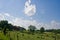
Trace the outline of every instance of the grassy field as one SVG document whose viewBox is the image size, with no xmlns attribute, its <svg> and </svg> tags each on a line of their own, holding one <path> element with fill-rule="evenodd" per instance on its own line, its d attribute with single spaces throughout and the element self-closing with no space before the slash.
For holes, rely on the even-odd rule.
<svg viewBox="0 0 60 40">
<path fill-rule="evenodd" d="M 53 35 L 55 34 L 50 32 L 46 32 L 43 34 L 35 33 L 33 34 L 23 33 L 16 31 L 9 31 L 6 36 L 5 34 L 4 36 L 3 32 L 0 32 L 0 40 L 55 40 L 55 36 L 56 38 L 56 40 L 60 40 L 60 34 Z"/>
</svg>

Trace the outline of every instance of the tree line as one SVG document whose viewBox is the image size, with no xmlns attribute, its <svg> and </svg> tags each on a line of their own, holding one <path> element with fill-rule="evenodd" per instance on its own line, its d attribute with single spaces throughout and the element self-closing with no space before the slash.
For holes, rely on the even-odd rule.
<svg viewBox="0 0 60 40">
<path fill-rule="evenodd" d="M 0 30 L 3 31 L 4 35 L 6 35 L 6 33 L 9 29 L 9 31 L 15 31 L 13 30 L 24 32 L 22 31 L 26 31 L 26 29 L 22 27 L 18 26 L 15 26 L 7 22 L 9 21 L 6 20 L 1 20 L 0 23 Z M 60 29 L 51 29 L 45 30 L 45 28 L 43 27 L 40 28 L 40 30 L 36 30 L 36 27 L 34 25 L 30 25 L 28 28 L 28 31 L 31 33 L 36 33 L 34 32 L 40 33 L 49 32 L 60 33 Z"/>
</svg>

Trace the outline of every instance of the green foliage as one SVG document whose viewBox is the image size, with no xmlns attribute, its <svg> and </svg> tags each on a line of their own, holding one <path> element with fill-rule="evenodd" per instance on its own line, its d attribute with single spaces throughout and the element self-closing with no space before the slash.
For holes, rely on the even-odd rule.
<svg viewBox="0 0 60 40">
<path fill-rule="evenodd" d="M 30 29 L 27 29 L 31 32 L 34 32 L 36 29 L 36 27 L 32 25 L 31 24 L 28 28 Z"/>
<path fill-rule="evenodd" d="M 9 21 L 3 20 L 1 21 L 0 22 L 0 28 L 4 29 L 2 28 L 7 27 L 8 27 L 7 24 L 8 26 L 8 22 Z"/>
<path fill-rule="evenodd" d="M 59 33 L 60 35 L 60 29 L 49 29 L 45 31 L 48 32 Z"/>
<path fill-rule="evenodd" d="M 27 29 L 24 28 L 19 26 L 14 26 L 11 24 L 9 24 L 7 20 L 3 20 L 1 21 L 0 22 L 0 30 L 2 30 L 4 34 L 5 35 L 6 35 L 7 29 L 11 31 L 15 30 L 18 31 L 22 31 L 22 32 Z"/>
<path fill-rule="evenodd" d="M 60 29 L 55 30 L 57 29 L 47 30 L 45 31 L 44 27 L 41 27 L 40 30 L 36 30 L 36 27 L 32 25 L 29 26 L 29 30 L 28 32 L 25 28 L 18 26 L 12 26 L 14 25 L 7 23 L 9 22 L 5 20 L 1 20 L 3 21 L 0 21 L 0 40 L 60 40 Z M 38 33 L 41 32 L 41 34 Z M 8 32 L 7 30 L 8 28 Z M 2 33 L 2 31 L 3 31 L 3 32 Z M 28 33 L 29 33 L 29 34 L 28 35 Z M 32 33 L 32 34 L 31 35 L 31 33 Z M 3 34 L 4 34 L 4 35 L 3 36 Z"/>
<path fill-rule="evenodd" d="M 4 34 L 0 32 L 0 39 L 5 40 L 55 40 L 55 34 L 52 32 L 45 32 L 44 34 L 40 33 L 42 34 L 35 33 L 34 35 L 25 33 L 22 33 L 18 31 L 8 31 L 7 35 L 2 35 Z M 60 34 L 57 34 L 56 36 L 56 40 L 60 40 Z"/>
<path fill-rule="evenodd" d="M 41 33 L 44 33 L 45 31 L 44 27 L 41 27 L 40 30 Z"/>
<path fill-rule="evenodd" d="M 5 36 L 6 34 L 6 30 L 8 27 L 8 21 L 4 20 L 2 21 L 0 21 L 0 26 L 2 29 Z"/>
</svg>

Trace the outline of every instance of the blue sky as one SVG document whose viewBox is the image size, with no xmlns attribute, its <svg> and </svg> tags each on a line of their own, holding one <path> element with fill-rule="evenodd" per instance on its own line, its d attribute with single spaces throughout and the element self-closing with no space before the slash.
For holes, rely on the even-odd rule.
<svg viewBox="0 0 60 40">
<path fill-rule="evenodd" d="M 42 24 L 44 25 L 46 24 L 48 25 L 49 24 L 49 26 L 51 26 L 51 23 L 53 21 L 53 24 L 55 24 L 56 23 L 56 25 L 58 25 L 58 28 L 60 28 L 59 26 L 60 26 L 60 25 L 58 25 L 58 24 L 60 24 L 60 0 L 0 0 L 0 13 L 1 15 L 0 15 L 0 19 L 7 19 L 8 21 L 13 22 L 13 20 L 15 20 L 14 23 L 11 23 L 16 25 L 18 25 L 18 24 L 15 23 L 16 20 L 15 19 L 17 19 L 21 21 L 23 20 L 24 22 L 22 23 L 22 22 L 19 24 L 19 27 L 21 23 L 22 23 L 22 25 L 26 26 L 27 25 L 30 23 L 31 24 L 37 25 L 40 24 L 39 26 Z M 1 18 L 2 16 L 4 16 L 4 18 Z M 23 23 L 26 23 L 26 25 L 23 24 Z M 10 15 L 10 16 L 7 16 L 7 15 Z M 54 27 L 51 27 L 51 28 L 54 28 Z M 34 24 L 35 22 L 36 24 Z M 12 17 L 14 17 L 12 18 Z M 11 20 L 12 19 L 12 21 Z M 29 21 L 27 22 L 27 21 Z M 27 24 L 27 23 L 29 23 Z M 40 23 L 42 23 L 40 24 Z M 57 23 L 59 23 L 57 24 Z M 5 17 L 6 16 L 6 17 Z M 12 17 L 11 17 L 12 16 Z M 26 21 L 26 22 L 25 21 Z M 18 22 L 17 22 L 18 23 Z M 31 22 L 31 23 L 30 22 Z M 33 22 L 33 23 L 32 23 Z M 25 27 L 26 28 L 26 27 Z M 39 27 L 38 28 L 39 28 Z M 46 28 L 46 27 L 45 27 Z M 49 27 L 48 28 L 49 28 Z"/>
</svg>

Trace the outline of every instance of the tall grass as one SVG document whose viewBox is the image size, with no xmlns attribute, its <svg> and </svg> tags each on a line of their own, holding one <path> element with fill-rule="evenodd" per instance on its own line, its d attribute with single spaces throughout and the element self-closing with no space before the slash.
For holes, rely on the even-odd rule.
<svg viewBox="0 0 60 40">
<path fill-rule="evenodd" d="M 17 31 L 8 31 L 8 32 L 5 36 L 2 31 L 1 33 L 0 31 L 0 40 L 55 40 L 55 35 L 56 37 L 56 40 L 60 40 L 60 34 L 56 34 L 56 35 L 55 34 L 51 32 L 47 32 L 42 34 L 36 33 L 35 32 L 33 36 L 33 34 L 24 33 Z"/>
</svg>

